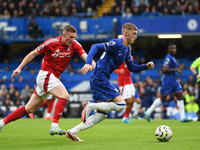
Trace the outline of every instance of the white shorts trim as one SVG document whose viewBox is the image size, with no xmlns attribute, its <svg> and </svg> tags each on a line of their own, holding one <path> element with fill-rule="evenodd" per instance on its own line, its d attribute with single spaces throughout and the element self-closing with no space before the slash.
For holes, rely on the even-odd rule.
<svg viewBox="0 0 200 150">
<path fill-rule="evenodd" d="M 44 101 L 49 97 L 50 94 L 49 91 L 51 90 L 62 83 L 58 78 L 54 76 L 54 74 L 47 71 L 40 70 L 36 79 L 37 87 L 36 86 L 36 91 L 39 96 L 43 96 L 42 97 Z"/>
<path fill-rule="evenodd" d="M 132 98 L 130 97 L 135 96 L 135 88 L 133 84 L 126 84 L 128 85 L 121 86 L 119 87 L 120 91 L 121 94 L 124 100 L 127 99 Z"/>
</svg>

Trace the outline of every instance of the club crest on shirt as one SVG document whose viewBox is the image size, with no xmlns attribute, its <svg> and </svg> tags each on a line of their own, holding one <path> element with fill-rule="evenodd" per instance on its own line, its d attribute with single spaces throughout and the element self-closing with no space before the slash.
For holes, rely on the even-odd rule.
<svg viewBox="0 0 200 150">
<path fill-rule="evenodd" d="M 111 41 L 108 43 L 107 41 L 107 46 L 111 46 L 115 45 L 116 42 L 115 41 Z"/>
</svg>

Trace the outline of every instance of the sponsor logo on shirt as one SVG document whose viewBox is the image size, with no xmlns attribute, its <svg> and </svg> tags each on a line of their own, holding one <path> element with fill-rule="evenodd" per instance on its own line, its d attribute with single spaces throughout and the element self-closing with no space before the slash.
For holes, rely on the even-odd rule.
<svg viewBox="0 0 200 150">
<path fill-rule="evenodd" d="M 57 57 L 61 58 L 66 57 L 70 57 L 71 52 L 60 52 L 60 50 L 58 49 L 54 51 L 56 52 L 51 55 L 53 57 Z"/>
</svg>

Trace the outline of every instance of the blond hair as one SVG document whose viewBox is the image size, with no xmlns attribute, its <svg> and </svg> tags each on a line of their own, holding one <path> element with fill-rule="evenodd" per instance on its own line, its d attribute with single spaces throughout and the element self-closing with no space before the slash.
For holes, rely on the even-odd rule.
<svg viewBox="0 0 200 150">
<path fill-rule="evenodd" d="M 138 29 L 134 24 L 130 23 L 125 23 L 124 25 L 123 23 L 122 29 L 122 33 L 126 30 L 136 30 L 137 32 Z"/>
<path fill-rule="evenodd" d="M 75 27 L 71 25 L 66 25 L 63 30 L 63 32 L 69 32 L 76 33 L 77 31 Z"/>
</svg>

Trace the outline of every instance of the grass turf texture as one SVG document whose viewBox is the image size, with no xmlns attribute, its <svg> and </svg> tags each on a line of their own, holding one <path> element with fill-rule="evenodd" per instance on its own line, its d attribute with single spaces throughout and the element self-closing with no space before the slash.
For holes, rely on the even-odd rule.
<svg viewBox="0 0 200 150">
<path fill-rule="evenodd" d="M 120 149 L 129 150 L 149 150 L 147 149 L 156 150 L 183 150 L 188 149 L 195 150 L 199 150 L 200 146 L 200 122 L 181 123 L 180 121 L 176 120 L 154 120 L 150 123 L 145 120 L 132 120 L 135 122 L 133 124 L 129 124 L 121 123 L 121 119 L 107 119 L 91 128 L 87 130 L 79 132 L 79 137 L 85 141 L 83 142 L 75 142 L 68 139 L 65 135 L 61 136 L 58 135 L 50 136 L 48 132 L 49 132 L 51 121 L 46 121 L 42 119 L 20 119 L 5 126 L 0 133 L 0 149 L 5 150 L 67 150 L 65 149 L 74 150 L 116 150 Z M 169 142 L 158 142 L 154 135 L 156 128 L 160 125 L 167 125 L 172 128 L 173 135 Z M 80 119 L 73 119 L 60 119 L 59 126 L 63 129 L 68 130 L 81 122 Z"/>
</svg>

